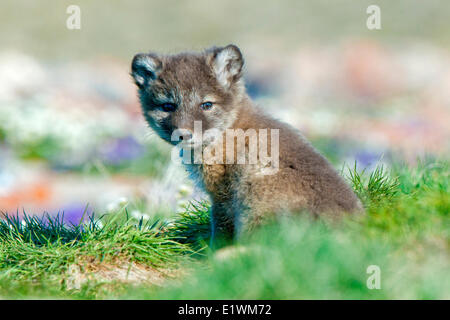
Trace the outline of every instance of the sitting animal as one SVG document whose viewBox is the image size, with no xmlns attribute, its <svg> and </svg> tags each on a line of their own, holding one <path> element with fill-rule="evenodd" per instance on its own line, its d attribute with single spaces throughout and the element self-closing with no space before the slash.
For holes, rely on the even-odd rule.
<svg viewBox="0 0 450 320">
<path fill-rule="evenodd" d="M 293 127 L 271 117 L 253 103 L 246 92 L 243 76 L 244 61 L 240 49 L 233 44 L 223 47 L 213 47 L 199 53 L 185 52 L 173 55 L 161 55 L 154 53 L 137 54 L 132 61 L 131 74 L 137 86 L 143 113 L 149 125 L 161 138 L 174 145 L 181 146 L 184 154 L 200 152 L 200 161 L 190 154 L 183 162 L 192 177 L 211 197 L 212 238 L 225 239 L 233 238 L 251 230 L 268 218 L 287 213 L 306 212 L 311 215 L 337 218 L 344 214 L 362 212 L 361 203 L 352 190 L 326 159 Z"/>
</svg>

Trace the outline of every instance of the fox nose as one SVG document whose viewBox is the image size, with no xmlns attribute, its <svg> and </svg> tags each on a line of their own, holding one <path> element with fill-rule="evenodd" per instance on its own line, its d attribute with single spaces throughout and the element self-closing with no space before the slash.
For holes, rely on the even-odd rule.
<svg viewBox="0 0 450 320">
<path fill-rule="evenodd" d="M 178 141 L 188 141 L 192 139 L 193 135 L 191 131 L 187 129 L 177 129 L 176 132 L 177 130 Z"/>
<path fill-rule="evenodd" d="M 191 139 L 192 137 L 192 133 L 188 132 L 183 133 L 180 137 L 180 141 L 187 141 Z"/>
</svg>

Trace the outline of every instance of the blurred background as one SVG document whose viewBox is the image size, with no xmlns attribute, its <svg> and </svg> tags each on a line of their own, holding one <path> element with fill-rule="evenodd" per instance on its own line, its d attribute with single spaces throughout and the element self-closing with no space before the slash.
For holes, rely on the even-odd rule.
<svg viewBox="0 0 450 320">
<path fill-rule="evenodd" d="M 77 223 L 85 210 L 102 214 L 126 205 L 134 217 L 147 219 L 156 212 L 173 214 L 191 199 L 204 197 L 188 183 L 183 170 L 170 162 L 170 148 L 149 131 L 141 116 L 135 88 L 129 75 L 130 62 L 135 53 L 150 51 L 169 53 L 187 50 L 201 50 L 208 46 L 234 43 L 240 47 L 246 59 L 246 78 L 248 90 L 253 99 L 270 113 L 296 127 L 340 169 L 347 165 L 370 169 L 375 163 L 398 161 L 413 164 L 422 157 L 448 158 L 450 147 L 450 2 L 434 0 L 382 1 L 317 1 L 251 1 L 171 0 L 159 1 L 1 0 L 0 12 L 0 212 L 38 214 L 64 212 L 67 221 Z M 381 30 L 369 30 L 366 25 L 368 5 L 377 4 L 381 10 Z M 68 5 L 78 5 L 81 10 L 81 29 L 70 30 L 66 26 Z"/>
</svg>

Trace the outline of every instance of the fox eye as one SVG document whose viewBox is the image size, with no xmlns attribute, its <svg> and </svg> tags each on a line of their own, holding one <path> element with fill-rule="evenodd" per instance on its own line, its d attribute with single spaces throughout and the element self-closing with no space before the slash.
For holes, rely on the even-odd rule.
<svg viewBox="0 0 450 320">
<path fill-rule="evenodd" d="M 200 107 L 203 110 L 209 110 L 213 107 L 213 103 L 211 102 L 205 102 L 201 104 Z"/>
<path fill-rule="evenodd" d="M 160 104 L 161 109 L 165 112 L 172 112 L 176 110 L 176 105 L 172 103 L 165 103 L 161 105 Z"/>
</svg>

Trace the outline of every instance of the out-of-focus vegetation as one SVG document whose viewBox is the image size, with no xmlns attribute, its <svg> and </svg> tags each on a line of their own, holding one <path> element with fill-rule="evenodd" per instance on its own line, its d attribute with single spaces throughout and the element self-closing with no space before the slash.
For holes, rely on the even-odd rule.
<svg viewBox="0 0 450 320">
<path fill-rule="evenodd" d="M 13 298 L 54 297 L 76 298 L 175 299 L 372 299 L 448 299 L 450 293 L 449 260 L 449 225 L 450 199 L 448 186 L 449 176 L 448 161 L 427 161 L 414 168 L 398 167 L 388 173 L 380 167 L 369 174 L 349 169 L 349 178 L 362 198 L 367 211 L 365 216 L 349 218 L 337 225 L 298 217 L 284 218 L 229 247 L 215 253 L 208 250 L 209 226 L 208 206 L 201 203 L 193 204 L 175 219 L 146 221 L 130 217 L 125 205 L 103 224 L 101 220 L 91 219 L 85 224 L 70 227 L 62 225 L 60 218 L 27 218 L 23 220 L 9 216 L 0 225 L 0 296 Z M 366 282 L 371 274 L 366 269 L 373 264 L 381 269 L 381 289 L 369 289 Z M 125 266 L 129 273 L 121 275 Z"/>
<path fill-rule="evenodd" d="M 450 29 L 448 25 L 450 4 L 445 1 L 400 0 L 395 2 L 387 0 L 340 0 L 332 2 L 325 0 L 308 1 L 286 0 L 274 2 L 269 0 L 257 1 L 222 1 L 194 0 L 189 2 L 154 0 L 109 1 L 103 0 L 99 1 L 77 0 L 76 5 L 80 6 L 82 13 L 82 26 L 79 32 L 66 29 L 66 8 L 74 2 L 66 0 L 60 1 L 41 0 L 30 3 L 24 0 L 4 0 L 0 13 L 2 46 L 13 47 L 40 57 L 61 60 L 77 58 L 86 58 L 98 55 L 117 56 L 127 59 L 139 51 L 157 50 L 172 51 L 203 48 L 211 45 L 237 43 L 247 51 L 252 47 L 257 46 L 265 51 L 288 53 L 305 44 L 324 43 L 334 44 L 352 38 L 365 38 L 400 45 L 402 41 L 429 41 L 448 48 L 450 44 Z M 366 28 L 367 7 L 374 4 L 379 5 L 382 11 L 382 29 L 374 33 Z"/>
</svg>

